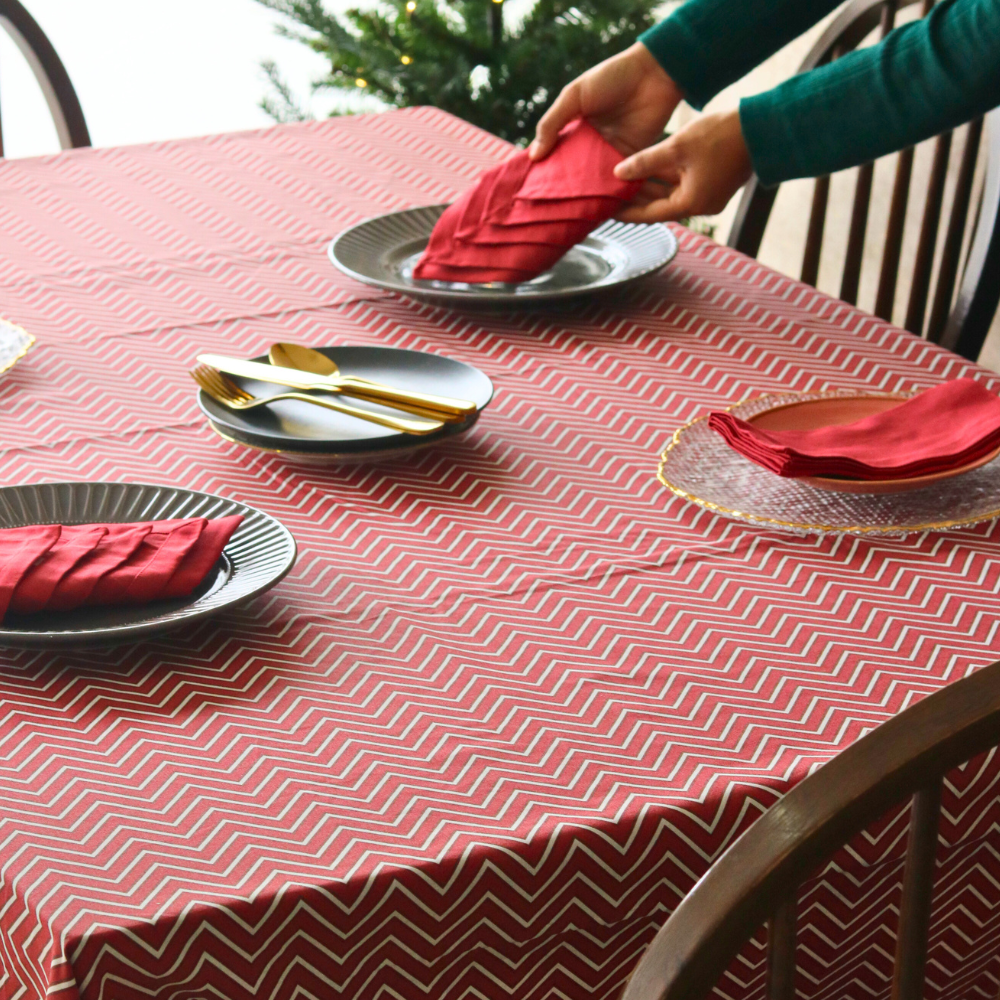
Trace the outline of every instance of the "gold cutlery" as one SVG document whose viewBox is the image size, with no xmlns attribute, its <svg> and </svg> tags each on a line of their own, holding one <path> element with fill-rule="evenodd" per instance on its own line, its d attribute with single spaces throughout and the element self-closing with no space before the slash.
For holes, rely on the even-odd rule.
<svg viewBox="0 0 1000 1000">
<path fill-rule="evenodd" d="M 318 350 L 291 343 L 276 343 L 271 345 L 268 354 L 271 365 L 288 368 L 334 378 L 350 378 L 352 387 L 350 394 L 356 397 L 378 402 L 385 400 L 385 389 L 393 389 L 384 384 L 358 376 L 343 376 L 337 364 Z M 458 421 L 467 419 L 467 415 L 453 415 L 421 405 L 416 405 L 402 401 L 397 397 L 389 404 L 404 411 L 431 418 Z"/>
<path fill-rule="evenodd" d="M 425 410 L 432 410 L 437 418 L 457 422 L 463 421 L 475 414 L 477 408 L 474 402 L 405 390 L 387 386 L 380 388 L 376 396 L 371 385 L 348 376 L 325 376 L 297 369 L 209 354 L 198 355 L 198 361 L 218 370 L 243 377 L 303 389 L 316 389 L 328 392 L 358 396 L 390 406 L 403 403 Z"/>
<path fill-rule="evenodd" d="M 315 349 L 292 343 L 279 342 L 271 345 L 268 354 L 271 364 L 306 371 L 325 376 L 341 376 L 338 365 L 326 355 Z M 355 381 L 373 386 L 379 386 L 382 384 L 357 376 L 351 376 Z"/>
<path fill-rule="evenodd" d="M 315 396 L 302 392 L 283 392 L 268 396 L 256 397 L 247 392 L 219 371 L 205 364 L 199 364 L 189 373 L 202 390 L 222 405 L 234 410 L 248 410 L 280 400 L 298 400 L 381 425 L 407 434 L 424 435 L 440 430 L 445 424 L 440 420 L 400 417 L 384 414 L 353 406 L 328 397 Z"/>
</svg>

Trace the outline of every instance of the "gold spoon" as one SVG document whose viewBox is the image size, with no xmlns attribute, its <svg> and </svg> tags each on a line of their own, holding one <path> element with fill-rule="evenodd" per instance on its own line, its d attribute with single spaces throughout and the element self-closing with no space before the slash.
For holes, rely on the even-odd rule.
<svg viewBox="0 0 1000 1000">
<path fill-rule="evenodd" d="M 403 390 L 357 376 L 343 375 L 336 364 L 324 354 L 314 349 L 291 343 L 276 343 L 271 345 L 268 354 L 270 364 L 342 380 L 341 391 L 345 394 L 391 406 L 420 416 L 453 422 L 463 422 L 476 412 L 476 405 L 469 401 L 432 395 L 412 390 Z"/>
<path fill-rule="evenodd" d="M 202 390 L 222 405 L 237 411 L 255 409 L 282 400 L 296 400 L 345 414 L 352 417 L 384 426 L 403 433 L 418 435 L 432 434 L 445 426 L 440 420 L 416 420 L 375 412 L 345 404 L 336 399 L 300 392 L 281 392 L 267 396 L 255 397 L 219 371 L 204 364 L 199 364 L 189 373 Z"/>
</svg>

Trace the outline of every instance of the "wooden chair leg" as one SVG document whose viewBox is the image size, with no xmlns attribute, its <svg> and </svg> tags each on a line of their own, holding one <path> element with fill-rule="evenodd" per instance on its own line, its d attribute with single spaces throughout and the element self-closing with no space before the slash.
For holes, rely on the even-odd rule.
<svg viewBox="0 0 1000 1000">
<path fill-rule="evenodd" d="M 796 913 L 797 899 L 794 894 L 778 907 L 768 924 L 767 965 L 767 1000 L 795 1000 L 796 942 Z"/>
<path fill-rule="evenodd" d="M 896 948 L 892 1000 L 923 1000 L 925 970 L 941 801 L 942 786 L 940 781 L 913 796 Z"/>
</svg>

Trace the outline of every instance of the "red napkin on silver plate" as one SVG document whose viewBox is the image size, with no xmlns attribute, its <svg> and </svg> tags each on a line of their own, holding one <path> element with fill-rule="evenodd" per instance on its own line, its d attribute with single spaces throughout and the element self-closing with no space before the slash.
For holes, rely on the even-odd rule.
<svg viewBox="0 0 1000 1000">
<path fill-rule="evenodd" d="M 725 412 L 711 412 L 708 427 L 720 434 L 735 451 L 782 477 L 833 476 L 864 480 L 903 479 L 949 471 L 971 463 L 1000 448 L 1000 399 L 973 379 L 961 379 L 938 385 L 886 411 L 850 424 L 824 427 L 806 431 L 767 431 Z"/>
<path fill-rule="evenodd" d="M 155 600 L 186 597 L 199 585 L 220 557 L 227 542 L 244 518 L 240 514 L 216 519 L 193 518 L 123 524 L 36 525 L 0 530 L 0 619 L 9 612 L 27 614 L 42 611 L 67 611 L 85 605 L 142 604 Z"/>
<path fill-rule="evenodd" d="M 481 175 L 475 184 L 444 212 L 434 228 L 429 244 L 413 272 L 415 279 L 473 283 L 506 282 L 514 283 L 530 280 L 553 266 L 571 247 L 586 237 L 594 228 L 613 216 L 638 193 L 641 183 L 617 180 L 612 170 L 624 158 L 585 120 L 578 120 L 563 128 L 556 148 L 543 160 L 533 164 L 522 151 Z"/>
</svg>

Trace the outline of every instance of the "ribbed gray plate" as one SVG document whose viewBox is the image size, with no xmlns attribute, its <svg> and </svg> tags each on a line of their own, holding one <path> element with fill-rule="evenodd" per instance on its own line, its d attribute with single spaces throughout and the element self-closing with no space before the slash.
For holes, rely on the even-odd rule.
<svg viewBox="0 0 1000 1000">
<path fill-rule="evenodd" d="M 276 519 L 250 506 L 209 494 L 182 489 L 139 484 L 72 482 L 0 488 L 0 529 L 36 524 L 122 523 L 190 517 L 214 518 L 241 513 L 245 519 L 226 546 L 221 560 L 191 597 L 131 607 L 98 607 L 17 617 L 8 615 L 0 627 L 0 646 L 60 646 L 129 641 L 191 622 L 245 602 L 273 586 L 291 569 L 296 557 L 296 544 L 290 532 Z"/>
<path fill-rule="evenodd" d="M 361 223 L 340 234 L 329 244 L 329 258 L 339 269 L 359 281 L 425 301 L 497 307 L 525 305 L 569 299 L 582 295 L 622 288 L 663 268 L 677 253 L 677 240 L 666 226 L 606 222 L 568 252 L 553 268 L 529 282 L 480 284 L 414 280 L 411 273 L 446 205 L 435 205 L 386 214 Z"/>
</svg>

